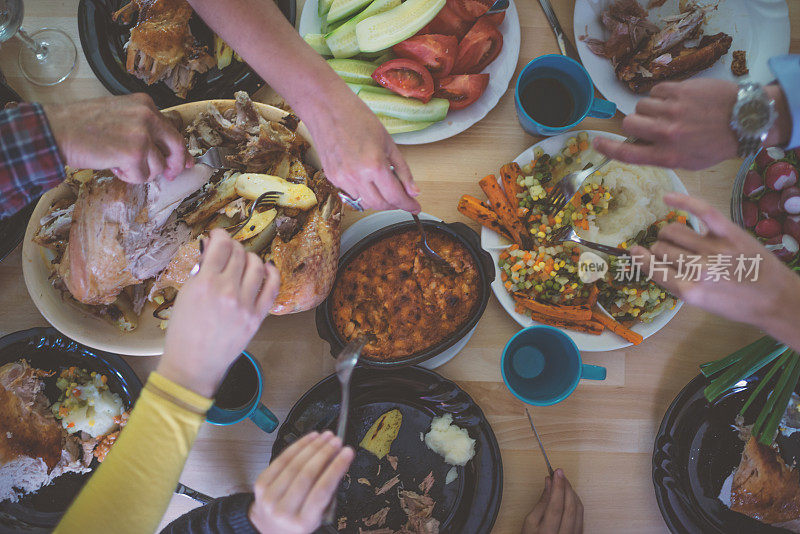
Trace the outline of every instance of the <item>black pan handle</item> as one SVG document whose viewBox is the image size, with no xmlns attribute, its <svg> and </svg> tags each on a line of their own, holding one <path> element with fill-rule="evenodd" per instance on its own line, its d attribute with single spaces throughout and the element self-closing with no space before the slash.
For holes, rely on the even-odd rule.
<svg viewBox="0 0 800 534">
<path fill-rule="evenodd" d="M 315 321 L 318 334 L 320 338 L 329 343 L 331 354 L 332 358 L 341 350 L 342 346 L 339 342 L 333 328 L 327 299 L 316 308 L 315 315 Z"/>
<path fill-rule="evenodd" d="M 488 280 L 489 285 L 493 282 L 496 276 L 496 271 L 494 261 L 491 255 L 481 247 L 479 235 L 466 224 L 459 222 L 456 222 L 445 225 L 468 242 L 474 249 L 477 253 Z"/>
</svg>

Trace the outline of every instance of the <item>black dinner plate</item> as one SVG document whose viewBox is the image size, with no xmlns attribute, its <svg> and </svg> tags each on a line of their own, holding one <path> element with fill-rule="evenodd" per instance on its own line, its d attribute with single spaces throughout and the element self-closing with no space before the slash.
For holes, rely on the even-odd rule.
<svg viewBox="0 0 800 534">
<path fill-rule="evenodd" d="M 81 0 L 78 10 L 78 27 L 83 51 L 95 75 L 112 94 L 121 95 L 138 92 L 145 92 L 151 96 L 159 108 L 166 108 L 188 102 L 233 97 L 236 91 L 244 90 L 251 94 L 260 88 L 265 82 L 245 63 L 233 60 L 229 66 L 221 70 L 215 67 L 195 77 L 195 82 L 186 99 L 179 98 L 161 81 L 148 86 L 145 82 L 128 73 L 125 68 L 126 56 L 124 46 L 128 39 L 131 25 L 120 24 L 112 20 L 111 15 L 129 0 Z M 209 51 L 213 56 L 213 31 L 195 14 L 190 22 L 193 35 L 209 47 Z M 276 0 L 277 5 L 290 23 L 294 24 L 296 16 L 296 0 Z"/>
<path fill-rule="evenodd" d="M 457 385 L 434 372 L 414 366 L 391 370 L 357 367 L 352 375 L 350 417 L 345 442 L 359 451 L 337 494 L 337 514 L 348 516 L 347 533 L 358 532 L 360 521 L 388 504 L 391 508 L 385 526 L 397 530 L 405 523 L 405 515 L 397 504 L 397 486 L 385 494 L 376 497 L 374 489 L 398 474 L 404 488 L 421 494 L 418 485 L 432 470 L 435 482 L 429 494 L 436 502 L 433 517 L 439 520 L 441 534 L 480 534 L 490 532 L 498 513 L 502 495 L 502 464 L 499 447 L 493 432 L 480 407 Z M 340 388 L 336 375 L 331 375 L 312 387 L 294 406 L 279 430 L 272 451 L 272 459 L 301 436 L 313 430 L 335 429 L 340 401 Z M 432 418 L 451 412 L 454 424 L 468 430 L 470 436 L 476 440 L 476 455 L 466 466 L 457 468 L 459 477 L 448 485 L 443 484 L 451 467 L 437 454 L 427 448 L 420 438 L 420 433 L 428 433 Z M 398 457 L 398 471 L 393 471 L 384 459 L 380 463 L 374 455 L 358 448 L 358 444 L 372 424 L 381 415 L 396 407 L 403 415 L 402 426 L 389 454 Z M 336 532 L 335 528 L 329 526 L 318 529 L 318 534 Z M 371 486 L 357 483 L 361 476 L 370 480 Z"/>
<path fill-rule="evenodd" d="M 770 526 L 728 509 L 718 498 L 724 481 L 739 464 L 744 446 L 732 425 L 736 416 L 765 373 L 763 369 L 713 403 L 709 403 L 702 392 L 710 381 L 700 373 L 676 397 L 666 412 L 655 440 L 652 467 L 652 475 L 657 501 L 665 522 L 673 533 L 690 534 L 728 534 L 737 533 L 758 534 L 789 533 L 786 529 Z M 790 466 L 800 455 L 800 434 L 795 432 L 788 438 L 779 433 L 777 440 L 782 456 Z M 761 397 L 748 410 L 745 424 L 752 424 L 765 400 Z M 762 396 L 772 388 L 768 386 Z"/>
<path fill-rule="evenodd" d="M 32 367 L 59 372 L 70 366 L 75 366 L 107 375 L 109 390 L 119 395 L 128 410 L 132 407 L 142 388 L 142 383 L 125 361 L 117 355 L 88 348 L 66 337 L 50 327 L 15 332 L 0 338 L 0 366 L 25 358 Z M 69 473 L 59 477 L 52 483 L 33 494 L 26 495 L 18 503 L 0 502 L 0 532 L 50 532 L 92 473 L 81 474 Z M 56 401 L 60 392 L 55 385 L 57 375 L 46 379 L 45 393 L 51 402 Z M 97 466 L 97 461 L 93 459 L 93 466 Z"/>
</svg>

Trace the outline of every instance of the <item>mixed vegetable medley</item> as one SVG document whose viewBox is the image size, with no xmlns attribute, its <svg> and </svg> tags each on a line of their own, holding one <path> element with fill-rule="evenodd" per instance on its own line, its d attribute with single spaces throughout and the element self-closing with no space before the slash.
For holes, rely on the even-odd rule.
<svg viewBox="0 0 800 534">
<path fill-rule="evenodd" d="M 304 38 L 321 56 L 330 58 L 328 63 L 375 113 L 391 134 L 421 130 L 444 119 L 449 111 L 464 109 L 478 100 L 488 86 L 490 74 L 482 71 L 499 56 L 504 39 L 498 27 L 504 19 L 505 13 L 487 14 L 492 2 L 488 0 L 319 0 L 318 14 L 323 20 L 320 34 L 305 34 Z"/>
<path fill-rule="evenodd" d="M 642 273 L 638 276 L 627 276 L 619 271 L 631 267 L 630 257 L 625 263 L 613 258 L 609 260 L 609 269 L 598 282 L 584 283 L 580 276 L 582 246 L 568 242 L 552 242 L 551 236 L 568 224 L 579 230 L 586 230 L 614 206 L 613 194 L 600 182 L 589 179 L 562 210 L 554 212 L 547 196 L 557 182 L 568 173 L 591 166 L 587 132 L 581 132 L 569 139 L 559 153 L 550 155 L 537 148 L 530 163 L 521 167 L 515 163 L 505 164 L 500 171 L 502 187 L 493 174 L 478 182 L 488 198 L 488 203 L 464 194 L 459 202 L 459 211 L 514 243 L 499 255 L 500 278 L 505 288 L 514 298 L 517 312 L 524 314 L 541 323 L 597 335 L 608 329 L 634 344 L 640 343 L 643 337 L 629 328 L 638 321 L 648 322 L 677 303 L 676 299 Z M 686 223 L 686 215 L 674 211 L 619 245 L 623 249 L 637 244 L 651 246 L 662 227 L 673 222 Z"/>
</svg>

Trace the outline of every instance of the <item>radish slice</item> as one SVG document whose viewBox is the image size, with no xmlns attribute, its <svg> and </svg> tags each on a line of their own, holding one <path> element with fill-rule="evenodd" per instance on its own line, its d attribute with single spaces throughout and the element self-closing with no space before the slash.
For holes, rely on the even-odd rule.
<svg viewBox="0 0 800 534">
<path fill-rule="evenodd" d="M 755 227 L 755 231 L 758 236 L 766 238 L 771 238 L 780 235 L 782 230 L 781 223 L 775 219 L 771 219 L 763 219 L 758 222 Z"/>
<path fill-rule="evenodd" d="M 791 163 L 784 161 L 779 161 L 770 165 L 765 172 L 765 180 L 766 186 L 775 191 L 780 191 L 797 183 L 798 175 L 797 170 Z"/>
<path fill-rule="evenodd" d="M 770 218 L 775 218 L 782 214 L 781 202 L 781 198 L 779 193 L 772 191 L 767 191 L 761 198 L 759 201 L 759 209 L 764 216 Z"/>
<path fill-rule="evenodd" d="M 760 173 L 754 170 L 752 170 L 747 173 L 743 186 L 743 194 L 748 197 L 752 197 L 757 195 L 764 191 L 765 186 L 764 181 Z"/>
<path fill-rule="evenodd" d="M 791 216 L 787 216 L 783 223 L 783 233 L 787 234 L 793 237 L 795 240 L 800 241 L 800 215 L 793 215 Z"/>
<path fill-rule="evenodd" d="M 778 147 L 768 147 L 768 148 L 761 150 L 756 158 L 756 163 L 760 169 L 764 169 L 776 161 L 784 158 L 785 154 L 783 150 Z"/>
<path fill-rule="evenodd" d="M 774 253 L 778 258 L 787 263 L 792 261 L 795 257 L 800 249 L 800 246 L 795 238 L 789 235 L 784 234 L 784 235 L 770 238 L 766 243 L 766 248 Z"/>
<path fill-rule="evenodd" d="M 749 200 L 744 200 L 741 205 L 742 213 L 743 223 L 746 228 L 752 228 L 758 223 L 759 219 L 759 210 L 758 205 L 756 202 Z"/>
<path fill-rule="evenodd" d="M 781 194 L 780 205 L 786 213 L 794 215 L 800 214 L 800 189 L 796 186 L 792 186 L 783 190 Z"/>
</svg>

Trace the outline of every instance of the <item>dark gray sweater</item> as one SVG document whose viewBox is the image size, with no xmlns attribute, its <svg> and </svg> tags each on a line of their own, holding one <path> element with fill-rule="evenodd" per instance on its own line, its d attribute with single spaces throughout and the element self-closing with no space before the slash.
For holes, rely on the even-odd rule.
<svg viewBox="0 0 800 534">
<path fill-rule="evenodd" d="M 259 534 L 248 518 L 248 511 L 254 497 L 252 493 L 240 493 L 219 498 L 206 505 L 196 508 L 176 519 L 162 530 L 160 534 Z"/>
</svg>

